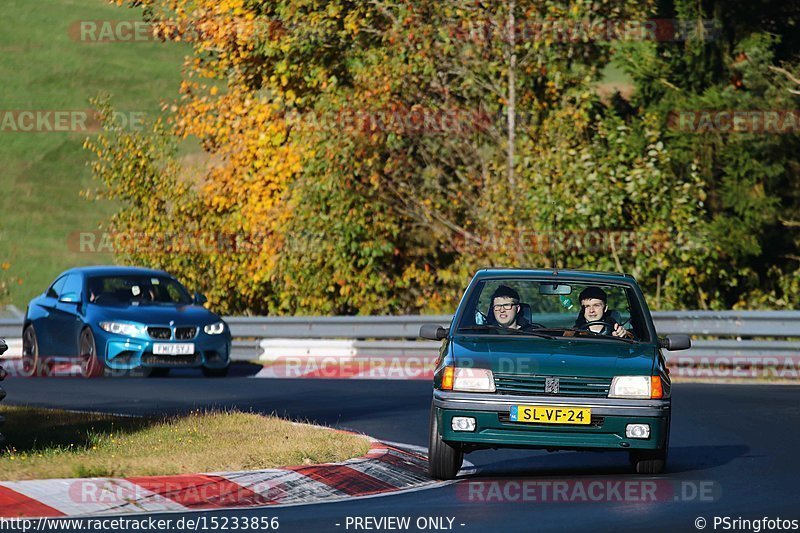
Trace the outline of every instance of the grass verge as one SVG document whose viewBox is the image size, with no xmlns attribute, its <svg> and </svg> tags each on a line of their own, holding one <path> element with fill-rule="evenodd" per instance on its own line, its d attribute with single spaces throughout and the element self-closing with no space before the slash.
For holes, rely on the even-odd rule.
<svg viewBox="0 0 800 533">
<path fill-rule="evenodd" d="M 90 107 L 90 98 L 107 93 L 118 112 L 141 114 L 150 119 L 160 114 L 162 101 L 170 102 L 178 97 L 183 59 L 192 49 L 184 43 L 163 43 L 150 41 L 110 42 L 86 42 L 75 38 L 74 28 L 83 21 L 142 21 L 142 10 L 116 6 L 105 0 L 51 0 L 45 3 L 26 0 L 4 0 L 2 6 L 6 22 L 0 35 L 0 109 L 11 112 L 84 110 Z M 112 263 L 114 257 L 108 252 L 81 252 L 76 246 L 78 233 L 96 231 L 117 209 L 117 204 L 106 200 L 91 202 L 79 196 L 80 191 L 98 186 L 85 163 L 91 158 L 81 145 L 89 134 L 81 132 L 33 131 L 16 131 L 0 128 L 0 159 L 4 165 L 0 177 L 2 220 L 0 227 L 1 264 L 8 263 L 8 271 L 0 270 L 0 280 L 8 279 L 8 301 L 23 309 L 31 297 L 44 291 L 59 272 L 73 266 Z"/>
<path fill-rule="evenodd" d="M 179 417 L 157 418 L 132 418 L 90 413 L 79 413 L 27 407 L 2 406 L 0 412 L 7 420 L 2 429 L 7 440 L 0 458 L 0 480 L 110 476 L 119 477 L 246 470 L 340 461 L 365 454 L 369 448 L 368 438 L 301 424 L 296 424 L 274 417 L 242 412 L 194 412 Z"/>
</svg>

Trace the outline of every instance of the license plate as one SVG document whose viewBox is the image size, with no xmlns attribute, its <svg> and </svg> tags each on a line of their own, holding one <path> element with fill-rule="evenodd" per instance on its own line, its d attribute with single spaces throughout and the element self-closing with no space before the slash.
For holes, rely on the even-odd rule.
<svg viewBox="0 0 800 533">
<path fill-rule="evenodd" d="M 153 353 L 156 355 L 190 355 L 194 354 L 194 343 L 154 343 L 153 348 Z"/>
<path fill-rule="evenodd" d="M 556 424 L 590 424 L 591 420 L 591 409 L 579 407 L 557 407 L 547 406 L 519 405 L 510 408 L 510 421 L 518 422 Z"/>
</svg>

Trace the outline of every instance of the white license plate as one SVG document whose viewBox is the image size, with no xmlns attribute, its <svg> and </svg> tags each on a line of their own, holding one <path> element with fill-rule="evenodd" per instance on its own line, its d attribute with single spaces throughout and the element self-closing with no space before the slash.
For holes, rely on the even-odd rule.
<svg viewBox="0 0 800 533">
<path fill-rule="evenodd" d="M 194 354 L 194 343 L 153 343 L 153 353 L 156 355 L 190 355 Z"/>
</svg>

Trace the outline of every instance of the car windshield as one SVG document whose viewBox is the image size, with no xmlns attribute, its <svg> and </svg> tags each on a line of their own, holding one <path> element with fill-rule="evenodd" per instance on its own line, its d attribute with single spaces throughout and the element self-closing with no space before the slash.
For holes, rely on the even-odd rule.
<svg viewBox="0 0 800 533">
<path fill-rule="evenodd" d="M 193 300 L 188 291 L 177 281 L 166 276 L 134 275 L 114 275 L 112 276 L 104 276 L 90 277 L 87 282 L 87 298 L 89 302 L 99 305 L 111 305 L 109 306 L 152 304 L 183 305 L 190 304 Z"/>
<path fill-rule="evenodd" d="M 584 338 L 625 341 L 629 342 L 649 341 L 649 334 L 642 307 L 636 294 L 630 287 L 618 285 L 532 279 L 507 279 L 481 280 L 468 295 L 457 328 L 458 333 L 495 335 L 506 334 L 525 334 L 534 336 Z M 626 329 L 625 335 L 613 336 L 615 323 Z"/>
</svg>

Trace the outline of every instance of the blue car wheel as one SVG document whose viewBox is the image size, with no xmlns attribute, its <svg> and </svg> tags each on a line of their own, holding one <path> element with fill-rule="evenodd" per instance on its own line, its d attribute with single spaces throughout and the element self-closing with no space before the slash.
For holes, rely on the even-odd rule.
<svg viewBox="0 0 800 533">
<path fill-rule="evenodd" d="M 81 332 L 79 340 L 79 353 L 81 360 L 81 371 L 83 376 L 89 378 L 101 377 L 104 373 L 105 367 L 104 363 L 98 358 L 94 336 L 90 328 L 86 327 Z"/>
</svg>

